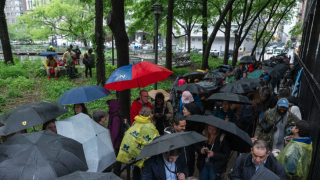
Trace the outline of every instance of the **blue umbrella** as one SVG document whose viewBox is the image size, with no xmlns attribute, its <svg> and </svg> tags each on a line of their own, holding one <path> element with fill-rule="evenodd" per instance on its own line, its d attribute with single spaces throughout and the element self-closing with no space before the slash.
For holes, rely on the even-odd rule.
<svg viewBox="0 0 320 180">
<path fill-rule="evenodd" d="M 58 103 L 63 105 L 72 104 L 86 103 L 92 101 L 103 98 L 107 97 L 110 93 L 111 92 L 107 90 L 102 87 L 95 85 L 89 85 L 87 86 L 82 86 L 74 88 L 70 90 L 69 90 L 62 95 L 57 102 Z"/>
<path fill-rule="evenodd" d="M 41 53 L 40 52 L 39 56 L 49 56 L 50 55 L 55 56 L 59 55 L 55 52 L 49 51 Z"/>
</svg>

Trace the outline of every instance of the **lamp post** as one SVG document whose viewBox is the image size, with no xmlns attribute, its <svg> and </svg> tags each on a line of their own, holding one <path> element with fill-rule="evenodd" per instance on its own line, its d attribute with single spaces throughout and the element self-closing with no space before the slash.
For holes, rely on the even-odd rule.
<svg viewBox="0 0 320 180">
<path fill-rule="evenodd" d="M 155 41 L 155 64 L 159 63 L 158 62 L 158 21 L 163 10 L 163 8 L 161 4 L 157 3 L 156 3 L 152 6 L 151 11 L 155 12 L 154 13 L 156 22 Z M 157 83 L 154 83 L 154 90 L 157 90 Z"/>
</svg>

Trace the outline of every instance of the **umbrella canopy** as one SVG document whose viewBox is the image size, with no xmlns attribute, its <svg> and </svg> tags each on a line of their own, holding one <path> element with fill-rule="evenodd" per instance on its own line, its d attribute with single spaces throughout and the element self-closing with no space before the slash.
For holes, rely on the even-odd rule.
<svg viewBox="0 0 320 180">
<path fill-rule="evenodd" d="M 214 116 L 208 116 L 195 115 L 188 117 L 186 120 L 204 123 L 218 128 L 222 130 L 227 133 L 230 141 L 230 145 L 232 150 L 244 153 L 245 152 L 249 152 L 252 146 L 252 141 L 248 134 L 239 128 L 233 123 L 226 121 Z"/>
<path fill-rule="evenodd" d="M 3 125 L 0 129 L 0 134 L 1 136 L 5 136 L 37 125 L 42 124 L 48 121 L 68 112 L 63 106 L 57 103 L 52 102 L 48 101 L 40 101 L 42 102 L 37 102 L 33 103 L 25 104 L 7 112 L 4 114 L 0 116 L 0 122 L 4 124 Z"/>
<path fill-rule="evenodd" d="M 155 99 L 156 94 L 159 92 L 161 92 L 164 96 L 165 99 L 163 100 L 168 101 L 170 98 L 170 94 L 164 90 L 163 89 L 160 89 L 156 90 L 152 90 L 148 92 L 149 97 L 152 97 L 150 98 Z"/>
<path fill-rule="evenodd" d="M 110 93 L 111 92 L 107 90 L 100 86 L 94 85 L 89 85 L 87 86 L 82 86 L 71 89 L 67 91 L 63 94 L 62 95 L 57 102 L 58 103 L 63 105 L 72 104 L 86 103 L 92 101 L 103 98 L 107 97 Z"/>
<path fill-rule="evenodd" d="M 53 55 L 51 56 L 55 56 L 59 55 L 55 52 L 49 51 L 41 53 L 40 52 L 39 56 L 48 56 Z"/>
<path fill-rule="evenodd" d="M 261 87 L 263 86 L 263 84 L 261 80 L 259 79 L 252 79 L 246 78 L 248 79 L 242 79 L 238 81 L 237 81 L 234 83 L 246 84 L 252 88 Z"/>
<path fill-rule="evenodd" d="M 190 84 L 186 84 L 176 87 L 176 91 L 188 91 L 192 93 L 199 94 L 204 93 L 208 93 L 208 91 L 203 87 L 197 84 L 193 83 L 188 83 Z"/>
<path fill-rule="evenodd" d="M 276 56 L 280 56 L 285 57 L 283 56 L 287 55 L 287 53 L 282 53 Z"/>
<path fill-rule="evenodd" d="M 255 63 L 256 59 L 254 56 L 243 56 L 240 60 L 240 64 L 251 64 Z"/>
<path fill-rule="evenodd" d="M 116 161 L 116 157 L 114 151 L 111 139 L 109 130 L 100 125 L 94 121 L 88 116 L 81 113 L 77 115 L 63 120 L 56 121 L 57 133 L 64 136 L 75 140 L 82 144 L 85 155 L 86 160 L 89 168 L 88 172 L 101 172 Z"/>
<path fill-rule="evenodd" d="M 213 70 L 212 72 L 219 72 L 220 68 L 223 72 L 226 72 L 230 67 L 230 65 L 224 65 L 220 66 Z"/>
<path fill-rule="evenodd" d="M 201 79 L 206 75 L 202 72 L 196 71 L 191 71 L 193 72 L 189 72 L 183 75 L 183 77 L 187 78 L 188 79 Z"/>
<path fill-rule="evenodd" d="M 255 71 L 249 74 L 248 77 L 249 78 L 253 79 L 256 78 L 261 78 L 259 77 L 263 74 L 263 70 L 255 70 Z"/>
<path fill-rule="evenodd" d="M 217 83 L 211 82 L 202 81 L 195 84 L 198 85 L 202 87 L 208 91 L 215 90 L 217 90 L 219 87 L 215 84 Z"/>
<path fill-rule="evenodd" d="M 277 71 L 273 68 L 272 67 L 264 66 L 261 68 L 264 70 L 270 75 L 275 78 L 277 78 L 282 79 L 280 78 L 284 75 L 282 75 Z"/>
<path fill-rule="evenodd" d="M 288 66 L 284 64 L 278 64 L 274 66 L 274 71 L 277 71 L 281 76 L 282 79 L 283 77 L 288 69 L 289 69 L 289 66 Z"/>
<path fill-rule="evenodd" d="M 220 78 L 228 76 L 227 75 L 225 73 L 221 72 L 214 71 L 216 72 L 207 73 L 203 78 L 203 79 L 207 79 L 212 78 L 212 79 L 216 78 Z"/>
<path fill-rule="evenodd" d="M 238 94 L 251 92 L 254 91 L 250 86 L 246 84 L 234 83 L 229 83 L 227 84 L 219 90 L 221 91 L 219 92 L 228 93 L 234 93 Z"/>
<path fill-rule="evenodd" d="M 185 132 L 168 134 L 155 138 L 154 141 L 144 146 L 136 160 L 138 160 L 156 155 L 176 149 L 207 140 L 205 137 L 195 132 L 191 131 L 192 132 Z"/>
<path fill-rule="evenodd" d="M 57 180 L 121 180 L 121 178 L 120 178 L 113 173 L 102 173 L 86 172 L 78 171 L 71 174 L 61 177 L 54 179 Z"/>
<path fill-rule="evenodd" d="M 275 180 L 280 180 L 279 176 L 274 173 L 267 168 L 263 166 L 265 165 L 260 165 L 258 169 L 255 173 L 251 179 L 252 180 L 272 180 L 270 179 Z"/>
<path fill-rule="evenodd" d="M 145 87 L 149 85 L 157 82 L 166 80 L 168 76 L 169 76 L 174 73 L 173 72 L 167 69 L 162 66 L 158 65 L 146 61 L 135 64 L 127 65 L 128 66 L 123 66 L 115 70 L 109 78 L 107 82 L 104 87 L 106 89 L 110 89 L 120 91 L 128 89 L 135 88 Z"/>
<path fill-rule="evenodd" d="M 17 134 L 12 137 L 2 144 L 0 146 L 0 173 L 1 179 L 16 180 L 32 180 L 34 179 L 49 180 L 72 173 L 76 171 L 85 171 L 88 169 L 84 154 L 82 145 L 76 141 L 57 134 L 49 131 L 42 131 L 33 133 Z"/>
<path fill-rule="evenodd" d="M 230 93 L 216 93 L 212 95 L 208 98 L 208 100 L 221 101 L 229 101 L 233 103 L 250 104 L 252 103 L 250 101 L 247 97 L 236 94 Z"/>
</svg>

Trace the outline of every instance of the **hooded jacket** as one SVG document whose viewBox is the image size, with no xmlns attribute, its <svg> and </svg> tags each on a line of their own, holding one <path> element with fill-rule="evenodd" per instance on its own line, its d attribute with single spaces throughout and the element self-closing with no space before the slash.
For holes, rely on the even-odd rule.
<svg viewBox="0 0 320 180">
<path fill-rule="evenodd" d="M 108 110 L 109 117 L 109 121 L 108 126 L 107 126 L 110 132 L 111 138 L 113 145 L 114 149 L 119 149 L 121 142 L 118 136 L 119 136 L 120 130 L 121 120 L 119 116 L 115 116 L 120 113 L 118 112 L 121 106 L 119 102 L 117 100 L 113 99 L 112 100 L 108 100 L 107 103 L 109 107 L 109 112 Z M 114 117 L 112 120 L 112 126 L 110 122 L 112 117 Z"/>
<path fill-rule="evenodd" d="M 154 116 L 153 121 L 154 125 L 156 125 L 156 121 L 161 119 L 163 120 L 170 121 L 168 120 L 172 119 L 173 115 L 173 110 L 172 106 L 170 102 L 164 100 L 164 98 L 163 94 L 160 92 L 158 92 L 155 97 L 155 101 L 151 103 L 152 114 L 155 115 L 156 113 L 156 108 L 161 108 L 162 111 L 161 112 L 163 115 L 164 116 L 160 119 L 158 119 L 158 118 Z M 163 102 L 162 106 L 161 107 L 157 107 L 156 102 L 157 98 L 162 98 Z M 161 95 L 162 94 L 162 97 Z"/>
<path fill-rule="evenodd" d="M 139 102 L 140 98 L 138 98 L 134 101 L 133 101 L 130 111 L 130 116 L 131 124 L 133 124 L 135 120 L 135 118 L 138 114 L 139 115 L 140 110 L 143 108 L 143 105 Z M 149 102 L 148 101 L 145 107 L 149 107 L 151 110 L 151 103 Z"/>
<path fill-rule="evenodd" d="M 252 73 L 254 71 L 253 64 L 249 64 L 249 72 Z"/>
<path fill-rule="evenodd" d="M 194 101 L 192 94 L 188 91 L 184 91 L 182 94 L 182 96 L 180 100 L 180 105 L 179 114 L 182 114 L 182 111 L 184 107 L 184 105 L 190 103 Z"/>
</svg>

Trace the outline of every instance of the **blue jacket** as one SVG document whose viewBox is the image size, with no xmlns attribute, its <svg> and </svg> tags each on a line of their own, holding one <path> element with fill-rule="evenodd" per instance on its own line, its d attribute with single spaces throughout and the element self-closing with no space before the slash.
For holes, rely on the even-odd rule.
<svg viewBox="0 0 320 180">
<path fill-rule="evenodd" d="M 196 96 L 193 96 L 195 102 L 199 102 L 197 103 L 201 106 L 199 107 L 202 108 L 202 103 L 200 98 L 197 94 Z"/>
<path fill-rule="evenodd" d="M 158 154 L 160 155 L 153 156 L 146 161 L 145 161 L 142 174 L 142 180 L 166 180 L 165 166 L 164 165 L 163 154 Z M 187 176 L 188 170 L 186 162 L 185 157 L 182 153 L 178 158 L 175 163 L 177 167 L 179 173 L 184 173 L 187 178 Z"/>
</svg>

